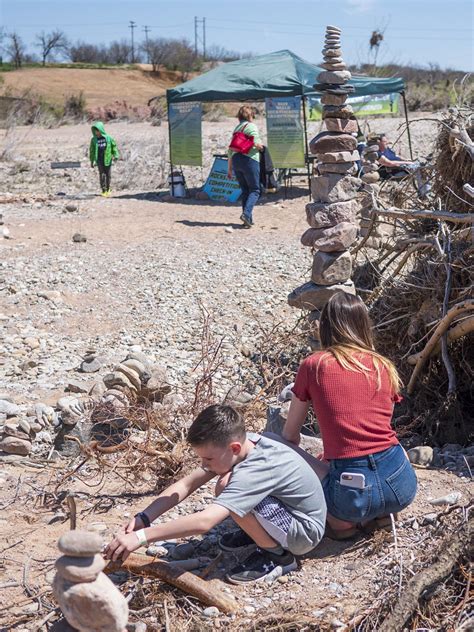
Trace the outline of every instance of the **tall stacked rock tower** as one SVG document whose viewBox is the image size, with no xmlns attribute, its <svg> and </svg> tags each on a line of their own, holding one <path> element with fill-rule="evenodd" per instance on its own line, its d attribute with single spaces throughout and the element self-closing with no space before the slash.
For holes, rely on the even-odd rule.
<svg viewBox="0 0 474 632">
<path fill-rule="evenodd" d="M 310 228 L 302 235 L 301 242 L 312 249 L 314 254 L 311 280 L 291 292 L 287 299 L 291 306 L 310 311 L 308 321 L 315 348 L 319 340 L 319 322 L 320 310 L 332 295 L 340 291 L 355 294 L 355 288 L 351 279 L 352 261 L 348 248 L 355 242 L 358 232 L 356 216 L 359 207 L 356 197 L 363 182 L 352 175 L 358 172 L 355 163 L 360 159 L 354 134 L 359 129 L 352 108 L 346 101 L 347 97 L 355 88 L 347 83 L 352 78 L 343 60 L 340 45 L 340 28 L 328 25 L 325 38 L 323 71 L 319 75 L 315 89 L 323 93 L 321 100 L 323 107 L 322 117 L 327 131 L 321 132 L 310 143 L 311 153 L 316 155 L 318 175 L 313 175 L 311 182 L 311 191 L 314 202 L 306 205 L 306 216 Z"/>
</svg>

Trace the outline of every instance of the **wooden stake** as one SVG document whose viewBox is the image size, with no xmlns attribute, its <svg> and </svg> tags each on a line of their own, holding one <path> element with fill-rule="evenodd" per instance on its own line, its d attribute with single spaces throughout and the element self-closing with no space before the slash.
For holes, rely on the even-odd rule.
<svg viewBox="0 0 474 632">
<path fill-rule="evenodd" d="M 175 567 L 164 561 L 155 560 L 151 561 L 145 556 L 132 553 L 124 562 L 109 562 L 105 570 L 106 574 L 120 570 L 126 570 L 139 575 L 145 575 L 158 578 L 165 582 L 178 588 L 184 592 L 197 598 L 205 605 L 217 607 L 221 612 L 228 613 L 237 612 L 238 604 L 232 596 L 223 592 L 223 584 L 218 580 L 205 581 L 191 573 Z"/>
</svg>

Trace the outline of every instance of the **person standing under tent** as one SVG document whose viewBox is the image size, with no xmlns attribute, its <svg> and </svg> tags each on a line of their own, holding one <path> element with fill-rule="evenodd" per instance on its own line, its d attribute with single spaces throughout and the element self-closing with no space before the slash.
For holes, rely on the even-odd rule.
<svg viewBox="0 0 474 632">
<path fill-rule="evenodd" d="M 260 152 L 263 148 L 257 126 L 253 123 L 254 117 L 254 111 L 251 106 L 245 105 L 239 109 L 237 116 L 239 122 L 234 130 L 232 140 L 228 152 L 228 178 L 232 179 L 234 174 L 239 183 L 242 193 L 242 213 L 240 217 L 246 228 L 251 228 L 253 224 L 253 209 L 261 194 L 260 171 Z M 253 142 L 252 146 L 244 152 L 232 149 L 236 135 L 249 137 Z"/>
</svg>

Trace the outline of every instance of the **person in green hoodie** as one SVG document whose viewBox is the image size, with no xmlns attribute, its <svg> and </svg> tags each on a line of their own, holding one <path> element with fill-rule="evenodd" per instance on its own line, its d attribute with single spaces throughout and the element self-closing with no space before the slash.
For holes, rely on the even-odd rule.
<svg viewBox="0 0 474 632">
<path fill-rule="evenodd" d="M 92 138 L 90 144 L 89 154 L 92 169 L 96 164 L 99 171 L 99 176 L 100 184 L 103 196 L 108 197 L 111 192 L 110 188 L 111 180 L 111 169 L 112 161 L 118 159 L 119 155 L 115 139 L 105 132 L 104 124 L 100 121 L 92 123 Z"/>
</svg>

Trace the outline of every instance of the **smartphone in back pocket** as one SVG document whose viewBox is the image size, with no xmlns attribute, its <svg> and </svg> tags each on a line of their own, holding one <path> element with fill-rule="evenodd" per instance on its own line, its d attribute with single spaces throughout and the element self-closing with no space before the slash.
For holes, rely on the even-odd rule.
<svg viewBox="0 0 474 632">
<path fill-rule="evenodd" d="M 365 475 L 360 473 L 355 473 L 343 472 L 340 476 L 340 485 L 349 487 L 353 488 L 362 489 L 365 487 Z"/>
</svg>

